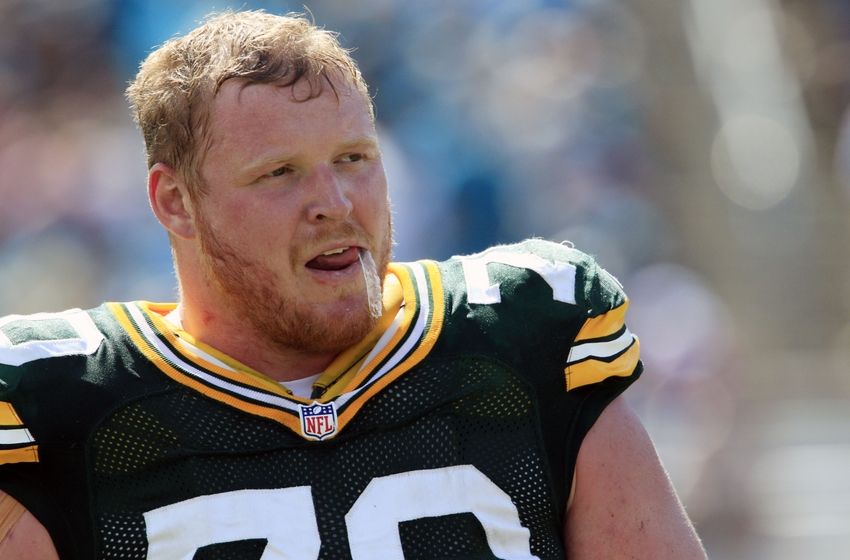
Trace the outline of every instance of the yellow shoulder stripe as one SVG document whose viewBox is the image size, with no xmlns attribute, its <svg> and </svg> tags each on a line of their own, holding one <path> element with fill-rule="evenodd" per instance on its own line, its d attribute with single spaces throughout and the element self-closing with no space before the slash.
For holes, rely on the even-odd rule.
<svg viewBox="0 0 850 560">
<path fill-rule="evenodd" d="M 24 425 L 11 403 L 0 401 L 0 426 L 5 427 L 20 427 Z"/>
<path fill-rule="evenodd" d="M 580 343 L 587 340 L 600 338 L 612 335 L 621 329 L 625 324 L 625 316 L 629 306 L 629 301 L 627 300 L 619 306 L 599 316 L 587 319 L 576 337 L 575 342 Z"/>
<path fill-rule="evenodd" d="M 29 431 L 24 425 L 11 403 L 7 402 L 0 402 L 0 440 L 0 464 L 6 464 L 26 462 L 39 462 L 38 447 Z"/>
<path fill-rule="evenodd" d="M 640 347 L 638 338 L 631 333 L 625 325 L 625 316 L 629 304 L 627 299 L 623 304 L 599 316 L 588 319 L 581 328 L 570 351 L 565 370 L 565 382 L 567 391 L 583 386 L 600 382 L 612 376 L 628 377 L 636 370 L 640 357 Z"/>
<path fill-rule="evenodd" d="M 39 462 L 38 446 L 35 445 L 26 447 L 14 449 L 0 449 L 0 465 L 5 464 L 32 462 Z"/>
</svg>

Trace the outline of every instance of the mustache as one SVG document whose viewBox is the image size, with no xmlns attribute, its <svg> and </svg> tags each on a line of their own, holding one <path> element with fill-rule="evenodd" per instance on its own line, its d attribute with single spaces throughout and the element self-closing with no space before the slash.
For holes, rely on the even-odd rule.
<svg viewBox="0 0 850 560">
<path fill-rule="evenodd" d="M 371 237 L 363 228 L 356 224 L 349 222 L 342 222 L 340 223 L 330 224 L 322 228 L 314 228 L 303 240 L 304 244 L 311 247 L 341 240 L 353 241 L 359 246 L 371 248 L 373 241 Z"/>
</svg>

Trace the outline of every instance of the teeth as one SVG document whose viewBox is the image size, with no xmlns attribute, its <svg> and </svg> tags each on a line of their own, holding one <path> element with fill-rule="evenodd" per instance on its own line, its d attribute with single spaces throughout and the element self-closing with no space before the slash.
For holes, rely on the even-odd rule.
<svg viewBox="0 0 850 560">
<path fill-rule="evenodd" d="M 346 251 L 349 247 L 344 247 L 332 250 L 322 253 L 322 256 L 328 256 L 340 254 Z"/>
</svg>

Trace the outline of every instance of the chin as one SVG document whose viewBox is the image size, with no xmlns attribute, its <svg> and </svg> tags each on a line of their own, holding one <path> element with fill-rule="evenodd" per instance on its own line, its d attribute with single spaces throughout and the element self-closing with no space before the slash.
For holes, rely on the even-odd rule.
<svg viewBox="0 0 850 560">
<path fill-rule="evenodd" d="M 318 353 L 338 353 L 362 340 L 375 326 L 380 317 L 382 306 L 380 298 L 377 299 L 377 312 L 373 301 L 374 297 L 366 296 L 362 291 L 358 294 L 325 303 L 312 303 L 300 302 L 296 305 L 284 307 L 287 311 L 273 317 L 267 316 L 265 331 L 277 344 L 305 352 Z M 255 322 L 260 317 L 254 315 Z"/>
<path fill-rule="evenodd" d="M 377 319 L 364 310 L 354 314 L 349 313 L 341 317 L 335 315 L 324 319 L 320 319 L 300 331 L 298 336 L 301 349 L 312 352 L 329 352 L 338 353 L 356 344 L 368 335 L 375 326 Z"/>
</svg>

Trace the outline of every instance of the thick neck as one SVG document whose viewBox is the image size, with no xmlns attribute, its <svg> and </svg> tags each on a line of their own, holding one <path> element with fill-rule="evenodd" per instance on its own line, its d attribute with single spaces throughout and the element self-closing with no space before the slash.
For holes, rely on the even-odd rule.
<svg viewBox="0 0 850 560">
<path fill-rule="evenodd" d="M 180 290 L 180 316 L 183 329 L 201 342 L 278 381 L 285 381 L 303 378 L 323 371 L 333 360 L 337 353 L 331 352 L 315 353 L 301 351 L 273 342 L 249 320 L 239 314 L 239 310 L 229 305 L 227 297 L 203 276 L 201 259 L 181 259 L 176 250 L 175 255 L 182 264 L 176 267 Z"/>
</svg>

